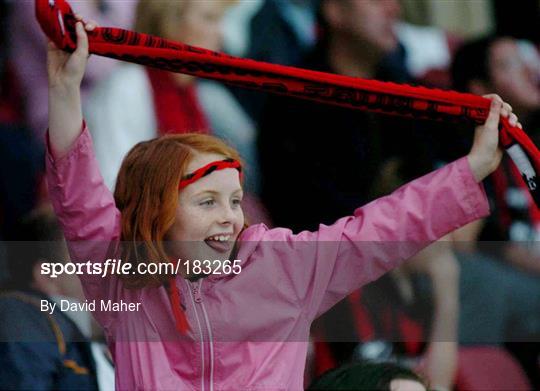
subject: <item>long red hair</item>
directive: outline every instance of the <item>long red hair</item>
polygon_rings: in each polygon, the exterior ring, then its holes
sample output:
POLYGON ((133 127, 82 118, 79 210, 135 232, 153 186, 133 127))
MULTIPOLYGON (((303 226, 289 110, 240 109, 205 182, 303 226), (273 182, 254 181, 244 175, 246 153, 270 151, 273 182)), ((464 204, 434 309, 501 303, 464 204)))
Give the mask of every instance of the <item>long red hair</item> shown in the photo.
POLYGON ((135 274, 122 275, 127 286, 135 288, 147 286, 157 286, 165 282, 171 275, 138 274, 135 264, 142 263, 157 263, 169 260, 163 246, 164 237, 174 222, 178 204, 178 187, 180 179, 186 175, 187 165, 197 153, 213 153, 240 161, 239 153, 221 140, 212 136, 201 134, 189 133, 170 135, 139 143, 132 148, 123 161, 118 175, 114 196, 117 206, 121 213, 121 236, 122 246, 121 250, 122 260, 132 262, 135 274))

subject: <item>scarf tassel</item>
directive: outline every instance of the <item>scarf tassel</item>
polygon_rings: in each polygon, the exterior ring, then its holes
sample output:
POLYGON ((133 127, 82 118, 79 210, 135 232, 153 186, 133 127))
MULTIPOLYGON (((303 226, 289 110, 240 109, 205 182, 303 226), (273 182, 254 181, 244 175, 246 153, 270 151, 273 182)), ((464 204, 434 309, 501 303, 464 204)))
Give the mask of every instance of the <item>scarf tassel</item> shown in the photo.
POLYGON ((184 336, 190 329, 186 316, 181 304, 180 297, 180 293, 176 285, 174 276, 168 280, 168 290, 169 298, 171 303, 174 319, 175 317, 176 329, 184 336))

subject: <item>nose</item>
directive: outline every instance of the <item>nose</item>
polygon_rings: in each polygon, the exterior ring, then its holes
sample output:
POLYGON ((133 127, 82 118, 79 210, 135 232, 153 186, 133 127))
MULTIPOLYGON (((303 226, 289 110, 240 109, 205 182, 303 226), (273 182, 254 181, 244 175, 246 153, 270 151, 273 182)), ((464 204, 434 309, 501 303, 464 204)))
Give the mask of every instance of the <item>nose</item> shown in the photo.
POLYGON ((223 225, 229 225, 234 223, 236 215, 232 209, 229 205, 225 205, 220 209, 219 223, 223 225))

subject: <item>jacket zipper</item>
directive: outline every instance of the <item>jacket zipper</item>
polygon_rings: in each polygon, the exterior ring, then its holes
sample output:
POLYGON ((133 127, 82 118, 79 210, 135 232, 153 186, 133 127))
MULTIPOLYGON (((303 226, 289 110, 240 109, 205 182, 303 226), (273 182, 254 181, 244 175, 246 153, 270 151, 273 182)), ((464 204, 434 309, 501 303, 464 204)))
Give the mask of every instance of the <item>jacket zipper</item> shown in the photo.
MULTIPOLYGON (((200 302, 204 317, 206 328, 208 335, 208 343, 207 343, 209 350, 209 356, 210 370, 209 375, 210 391, 213 391, 214 379, 213 380, 214 374, 214 356, 213 337, 208 315, 203 301, 202 302, 202 296, 200 302)), ((203 281, 203 278, 199 282, 199 294, 200 294, 203 281)))
POLYGON ((191 301, 193 306, 194 312, 198 327, 201 341, 201 359, 202 363, 201 368, 201 390, 204 391, 205 389, 205 351, 203 333, 201 323, 198 314, 196 306, 196 302, 192 290, 191 284, 186 280, 188 286, 188 290, 190 294, 191 301))
POLYGON ((209 390, 213 391, 213 386, 214 358, 212 333, 211 330, 208 315, 202 299, 201 290, 203 279, 198 281, 197 285, 192 286, 192 284, 188 282, 189 289, 201 339, 202 364, 201 377, 202 390, 205 391, 207 380, 206 372, 209 374, 208 378, 209 390), (204 320, 204 324, 200 319, 197 309, 198 305, 201 308, 204 320), (207 366, 210 369, 207 371, 207 366))

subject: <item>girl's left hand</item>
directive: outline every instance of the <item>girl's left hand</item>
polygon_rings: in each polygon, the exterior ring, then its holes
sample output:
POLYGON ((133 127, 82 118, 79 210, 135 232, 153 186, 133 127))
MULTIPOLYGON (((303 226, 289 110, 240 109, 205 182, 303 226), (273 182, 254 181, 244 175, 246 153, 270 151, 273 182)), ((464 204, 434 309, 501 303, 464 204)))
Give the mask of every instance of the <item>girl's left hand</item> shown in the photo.
POLYGON ((484 95, 484 97, 492 100, 490 111, 487 119, 484 125, 477 127, 475 131, 474 142, 470 152, 467 156, 476 181, 480 182, 497 168, 501 161, 503 152, 499 145, 499 130, 498 128, 500 116, 506 117, 511 125, 521 127, 517 117, 512 111, 512 107, 501 99, 497 94, 484 95))
POLYGON ((70 89, 79 89, 84 75, 89 55, 88 50, 89 49, 87 32, 93 31, 97 26, 95 22, 91 21, 87 21, 81 16, 77 14, 75 16, 77 20, 76 26, 77 40, 77 49, 72 53, 67 53, 57 48, 53 42, 48 42, 47 64, 49 85, 49 89, 53 92, 56 90, 63 92, 70 89))

